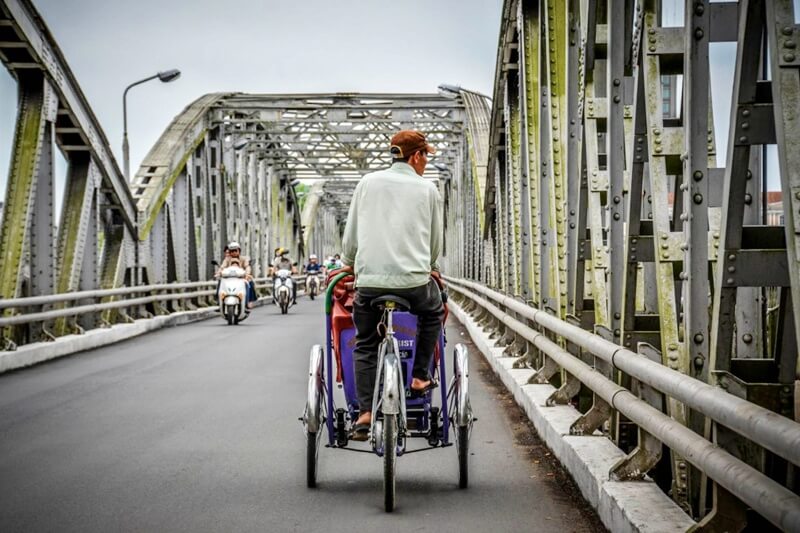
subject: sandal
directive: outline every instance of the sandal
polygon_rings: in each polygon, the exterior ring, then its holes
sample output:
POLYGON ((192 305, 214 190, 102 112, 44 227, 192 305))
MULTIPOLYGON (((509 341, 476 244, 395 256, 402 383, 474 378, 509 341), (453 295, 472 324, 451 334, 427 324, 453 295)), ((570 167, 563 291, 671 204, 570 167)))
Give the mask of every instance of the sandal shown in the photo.
POLYGON ((421 397, 423 396, 432 390, 438 387, 439 384, 437 380, 431 379, 429 384, 421 389, 416 389, 409 386, 410 394, 411 398, 417 397, 421 397))
POLYGON ((357 424, 352 427, 349 438, 354 441, 364 441, 368 440, 369 432, 371 424, 369 423, 364 423, 360 424, 357 424))

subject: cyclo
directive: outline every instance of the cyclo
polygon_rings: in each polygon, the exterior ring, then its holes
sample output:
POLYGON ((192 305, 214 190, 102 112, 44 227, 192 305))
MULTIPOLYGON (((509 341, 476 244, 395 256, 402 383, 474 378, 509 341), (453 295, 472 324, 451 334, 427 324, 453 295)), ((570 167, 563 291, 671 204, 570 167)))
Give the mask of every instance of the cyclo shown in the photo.
MULTIPOLYGON (((354 295, 353 274, 334 270, 329 276, 325 298, 326 326, 326 346, 315 345, 311 348, 307 400, 302 419, 306 437, 307 487, 316 487, 320 443, 325 431, 327 448, 373 453, 383 459, 384 509, 390 513, 395 507, 396 458, 411 453, 456 445, 459 468, 459 488, 466 488, 468 484, 469 441, 474 419, 469 399, 468 368, 468 351, 462 344, 456 344, 452 357, 453 367, 448 387, 444 386, 447 373, 445 358, 445 337, 443 328, 429 371, 441 384, 439 388, 428 391, 420 396, 412 395, 409 387, 415 354, 416 332, 416 317, 408 312, 408 304, 400 297, 386 294, 373 302, 383 313, 384 338, 379 349, 376 381, 372 409, 373 414, 367 449, 349 446, 349 432, 359 413, 356 390, 353 354, 355 331, 351 315, 354 295), (337 406, 334 397, 335 382, 343 389, 345 406, 337 406), (408 445, 413 438, 423 440, 427 444, 420 447, 408 445)), ((446 309, 446 293, 442 293, 446 309)))

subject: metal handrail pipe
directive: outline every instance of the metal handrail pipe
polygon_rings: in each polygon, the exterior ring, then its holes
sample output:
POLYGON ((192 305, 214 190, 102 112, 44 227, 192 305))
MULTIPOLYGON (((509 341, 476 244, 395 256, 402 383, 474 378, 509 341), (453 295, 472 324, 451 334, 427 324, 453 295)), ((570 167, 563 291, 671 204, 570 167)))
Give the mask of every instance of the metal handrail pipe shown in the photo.
MULTIPOLYGON (((202 281, 123 287, 112 289, 101 289, 63 293, 50 295, 27 297, 11 299, 0 299, 0 309, 27 307, 52 304, 86 299, 119 296, 144 292, 150 292, 164 290, 178 290, 213 286, 217 281, 202 281)), ((254 278, 256 284, 268 282, 270 278, 254 278)))
POLYGON ((203 281, 201 282, 191 282, 167 284, 123 287, 112 289, 102 289, 72 292, 49 295, 0 300, 0 309, 15 308, 34 306, 45 305, 92 298, 99 298, 125 295, 143 292, 151 292, 159 290, 177 290, 210 286, 215 282, 211 281, 203 281))
POLYGON ((499 320, 545 353, 566 371, 587 386, 616 410, 685 458, 712 479, 778 527, 788 531, 800 531, 800 497, 768 477, 632 394, 538 332, 509 315, 483 298, 463 289, 457 289, 493 315, 499 320))
POLYGON ((800 424, 786 417, 653 361, 580 328, 514 299, 470 281, 448 278, 448 282, 470 288, 485 295, 509 309, 533 321, 552 332, 558 334, 610 364, 615 368, 651 386, 793 463, 800 466, 800 424))
POLYGON ((101 311, 147 304, 156 302, 195 298, 214 295, 216 291, 211 290, 190 293, 155 295, 125 300, 80 306, 28 314, 24 314, 7 317, 0 317, 0 327, 22 324, 31 322, 44 321, 101 311))

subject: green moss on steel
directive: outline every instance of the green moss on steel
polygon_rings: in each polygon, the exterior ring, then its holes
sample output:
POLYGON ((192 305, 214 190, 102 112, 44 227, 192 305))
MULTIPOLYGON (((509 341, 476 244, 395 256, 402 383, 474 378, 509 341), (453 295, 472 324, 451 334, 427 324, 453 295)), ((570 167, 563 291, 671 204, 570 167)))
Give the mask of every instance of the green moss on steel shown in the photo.
POLYGON ((162 184, 160 192, 146 209, 147 215, 147 219, 139 230, 139 240, 145 241, 157 218, 159 212, 162 208, 171 190, 181 173, 184 169, 189 158, 206 138, 207 129, 204 129, 195 139, 192 144, 187 150, 179 162, 172 170, 168 177, 162 184))
POLYGON ((510 177, 513 194, 512 198, 513 234, 513 263, 514 268, 513 277, 515 294, 521 294, 522 280, 521 263, 521 255, 523 250, 522 241, 522 217, 521 208, 522 178, 520 170, 521 166, 521 129, 520 125, 521 113, 519 101, 511 98, 510 113, 510 177))
POLYGON ((62 209, 61 223, 59 230, 59 254, 58 263, 60 267, 56 284, 56 292, 61 293, 76 290, 75 281, 77 268, 82 262, 82 258, 78 257, 78 246, 88 183, 88 167, 85 172, 78 172, 71 168, 68 178, 65 193, 65 203, 62 209))
POLYGON ((480 225, 481 233, 485 230, 485 215, 483 209, 483 198, 481 178, 480 178, 477 165, 477 159, 475 154, 473 134, 468 128, 466 135, 472 174, 475 198, 478 207, 477 211, 480 225))
POLYGON ((16 298, 24 252, 23 247, 28 230, 32 200, 35 189, 34 183, 42 139, 43 119, 43 98, 42 89, 32 91, 23 89, 19 104, 19 111, 15 131, 14 146, 7 189, 5 209, 0 237, 0 298, 16 298))
POLYGON ((567 310, 567 270, 566 266, 567 248, 566 207, 566 167, 565 160, 567 152, 567 143, 565 139, 568 119, 567 91, 568 51, 567 27, 568 23, 568 3, 561 0, 548 0, 546 8, 547 51, 550 84, 551 138, 550 149, 552 181, 550 219, 551 227, 556 228, 556 249, 550 252, 550 267, 555 275, 556 282, 551 286, 551 296, 559 301, 560 317, 565 319, 567 310))
POLYGON ((528 148, 528 165, 530 177, 529 184, 531 211, 531 234, 535 243, 532 247, 532 256, 533 300, 538 304, 541 300, 541 250, 538 244, 541 240, 539 218, 539 211, 541 206, 539 172, 540 161, 539 142, 541 125, 539 112, 540 104, 540 57, 541 53, 540 44, 540 22, 538 11, 526 6, 523 13, 522 29, 523 37, 523 68, 524 80, 523 87, 525 102, 525 120, 528 148))

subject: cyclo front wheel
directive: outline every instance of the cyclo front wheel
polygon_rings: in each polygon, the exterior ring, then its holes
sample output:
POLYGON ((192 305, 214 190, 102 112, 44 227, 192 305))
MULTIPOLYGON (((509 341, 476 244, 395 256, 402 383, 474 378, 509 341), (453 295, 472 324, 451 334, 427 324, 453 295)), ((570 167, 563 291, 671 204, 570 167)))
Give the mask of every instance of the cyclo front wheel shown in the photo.
POLYGON ((397 436, 398 427, 397 424, 397 415, 384 415, 383 426, 383 451, 384 473, 384 503, 386 512, 390 512, 394 511, 396 500, 395 490, 396 466, 397 436))

